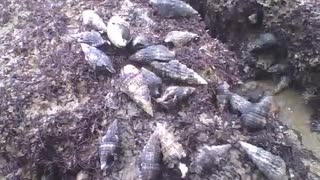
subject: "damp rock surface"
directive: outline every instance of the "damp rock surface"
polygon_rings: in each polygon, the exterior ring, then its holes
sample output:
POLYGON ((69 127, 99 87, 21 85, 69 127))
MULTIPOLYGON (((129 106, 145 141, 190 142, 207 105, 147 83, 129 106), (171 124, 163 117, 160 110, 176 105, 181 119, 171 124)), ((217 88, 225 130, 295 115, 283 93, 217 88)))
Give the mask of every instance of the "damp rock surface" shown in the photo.
MULTIPOLYGON (((138 168, 135 163, 155 128, 157 122, 166 122, 179 137, 179 142, 186 152, 186 157, 180 160, 189 167, 193 158, 197 153, 197 149, 205 145, 213 145, 234 144, 238 141, 244 141, 265 149, 282 158, 297 180, 317 175, 307 168, 311 165, 316 171, 318 160, 302 146, 297 149, 298 140, 293 143, 284 134, 289 129, 277 120, 270 121, 267 128, 257 132, 249 133, 239 128, 240 118, 226 109, 220 112, 216 106, 215 93, 215 86, 224 81, 232 85, 240 81, 238 66, 241 62, 222 42, 209 36, 206 32, 204 23, 198 16, 175 19, 164 19, 152 13, 152 9, 146 0, 90 1, 79 0, 71 1, 28 1, 4 0, 0 6, 11 12, 5 19, 6 25, 0 27, 0 41, 4 43, 0 47, 0 112, 0 177, 20 179, 74 179, 81 171, 93 179, 137 179, 138 168), (82 12, 88 9, 94 10, 106 24, 114 14, 123 15, 130 24, 130 33, 134 36, 144 33, 151 37, 159 45, 170 31, 187 31, 200 35, 199 41, 175 50, 175 58, 196 72, 208 81, 208 85, 196 87, 196 93, 183 103, 181 108, 169 111, 155 105, 153 118, 143 112, 130 98, 120 91, 120 70, 129 63, 128 58, 132 54, 128 51, 104 47, 100 50, 108 54, 112 60, 115 72, 113 75, 95 71, 87 62, 79 44, 67 41, 63 38, 71 34, 92 30, 82 24, 82 12), (102 172, 99 160, 99 141, 114 120, 118 121, 119 126, 120 150, 110 172, 102 172)), ((246 179, 252 176, 258 177, 262 175, 252 162, 245 158, 244 154, 235 147, 215 167, 201 174, 189 172, 185 175, 187 179, 246 179)), ((160 179, 179 179, 182 175, 177 167, 169 168, 162 164, 160 179)), ((168 85, 177 83, 171 80, 164 82, 168 85)), ((107 39, 105 32, 102 37, 107 39)))

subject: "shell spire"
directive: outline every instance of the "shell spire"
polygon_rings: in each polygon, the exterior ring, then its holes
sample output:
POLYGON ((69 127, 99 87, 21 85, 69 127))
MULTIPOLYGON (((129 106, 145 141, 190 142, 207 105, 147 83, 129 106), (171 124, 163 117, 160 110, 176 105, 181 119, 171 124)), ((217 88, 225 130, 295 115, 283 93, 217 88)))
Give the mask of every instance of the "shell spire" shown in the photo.
POLYGON ((160 144, 159 135, 157 132, 154 132, 149 139, 147 143, 144 147, 139 157, 138 163, 139 173, 139 180, 156 180, 160 174, 161 168, 161 148, 160 144))
POLYGON ((212 168, 212 166, 217 165, 219 162, 224 156, 231 148, 232 147, 231 144, 226 144, 224 145, 212 145, 214 146, 203 145, 202 147, 198 149, 198 153, 196 155, 193 163, 192 164, 194 171, 200 174, 206 169, 212 168))
POLYGON ((103 21, 101 17, 92 10, 85 10, 84 12, 83 10, 82 16, 83 24, 89 26, 93 27, 96 30, 101 32, 105 32, 107 31, 107 27, 103 21))
POLYGON ((86 61, 95 69, 98 68, 104 68, 110 72, 110 73, 114 73, 116 72, 114 68, 111 60, 105 53, 98 49, 94 47, 88 45, 84 43, 82 43, 80 44, 83 52, 84 52, 86 61))
POLYGON ((147 113, 152 116, 153 116, 153 110, 151 100, 150 90, 149 89, 148 84, 145 79, 143 75, 139 69, 132 65, 128 65, 124 66, 121 72, 121 78, 123 81, 120 90, 126 94, 134 101, 147 113))
POLYGON ((136 53, 129 57, 130 62, 131 61, 143 63, 147 63, 148 64, 152 62, 153 61, 164 61, 166 62, 171 60, 175 58, 175 53, 174 51, 170 51, 168 48, 163 45, 150 45, 145 48, 138 51, 136 53))
POLYGON ((286 172, 286 165, 283 159, 282 158, 260 148, 245 142, 240 141, 240 143, 241 147, 245 150, 249 157, 252 161, 265 176, 271 180, 287 180, 288 178, 286 172))
POLYGON ((193 70, 189 68, 185 65, 181 63, 177 60, 172 60, 167 63, 165 62, 159 62, 155 61, 151 63, 151 65, 155 71, 157 73, 162 76, 170 78, 176 80, 186 83, 191 84, 199 84, 204 85, 208 84, 206 80, 204 79, 197 73, 193 70))
POLYGON ((119 48, 123 48, 127 46, 127 45, 131 40, 130 26, 128 22, 125 21, 122 17, 118 16, 115 16, 111 17, 107 25, 107 34, 109 39, 113 45, 119 48))
POLYGON ((189 17, 197 14, 199 13, 195 10, 188 4, 180 0, 150 0, 149 3, 155 7, 159 15, 166 18, 170 18, 189 17))
POLYGON ((196 88, 187 86, 169 86, 160 98, 156 99, 157 102, 163 106, 168 109, 173 108, 181 101, 187 98, 192 94, 195 92, 196 88))
POLYGON ((114 120, 108 129, 106 133, 101 139, 99 150, 100 157, 101 169, 102 170, 106 169, 112 166, 114 162, 114 158, 120 145, 119 131, 118 124, 118 120, 114 120))

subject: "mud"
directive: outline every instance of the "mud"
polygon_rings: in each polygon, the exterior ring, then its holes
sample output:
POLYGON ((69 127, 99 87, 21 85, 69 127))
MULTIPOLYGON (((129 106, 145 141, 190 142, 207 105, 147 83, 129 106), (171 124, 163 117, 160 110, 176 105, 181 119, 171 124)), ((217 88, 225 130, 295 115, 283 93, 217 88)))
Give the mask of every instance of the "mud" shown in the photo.
MULTIPOLYGON (((148 12, 153 23, 147 22, 137 16, 128 16, 132 29, 133 35, 143 32, 152 36, 156 43, 161 43, 168 32, 174 30, 187 30, 201 36, 200 40, 185 47, 174 49, 177 54, 176 58, 200 74, 209 81, 209 86, 198 86, 195 95, 191 97, 179 107, 171 111, 164 110, 154 103, 155 113, 152 119, 124 94, 119 91, 119 71, 126 64, 130 51, 117 51, 111 56, 117 73, 113 76, 94 72, 85 61, 79 44, 67 41, 65 37, 71 33, 86 30, 81 24, 81 12, 85 9, 95 9, 105 22, 116 12, 126 12, 124 3, 131 4, 127 1, 48 1, 34 2, 26 1, 10 1, 4 0, 0 5, 6 8, 7 17, 0 19, 7 24, 1 27, 0 39, 2 43, 0 50, 1 62, 0 81, 0 134, 0 174, 9 179, 75 179, 79 172, 87 174, 89 179, 136 179, 136 170, 135 160, 155 128, 156 122, 166 122, 171 126, 187 153, 187 157, 181 161, 189 167, 197 148, 203 144, 216 145, 232 143, 234 147, 227 158, 210 171, 203 174, 194 173, 190 170, 185 179, 263 179, 262 175, 236 144, 239 140, 249 142, 282 157, 285 161, 292 179, 315 179, 320 176, 315 170, 318 166, 319 160, 301 145, 295 134, 278 120, 270 121, 268 128, 258 132, 248 132, 240 127, 240 118, 226 110, 222 112, 218 111, 215 96, 215 86, 223 81, 233 84, 240 82, 238 67, 241 61, 217 39, 213 39, 205 32, 205 25, 200 17, 173 19, 162 19, 152 12, 151 8, 145 0, 134 0, 134 9, 141 9, 148 12), (121 144, 121 152, 111 172, 105 173, 100 171, 98 152, 99 140, 111 122, 115 119, 119 120, 121 144), (286 132, 292 132, 288 137, 286 132)), ((161 179, 180 179, 181 175, 177 167, 170 169, 163 164, 161 179)), ((164 86, 177 83, 166 80, 164 86)), ((105 52, 111 50, 106 47, 105 52)))

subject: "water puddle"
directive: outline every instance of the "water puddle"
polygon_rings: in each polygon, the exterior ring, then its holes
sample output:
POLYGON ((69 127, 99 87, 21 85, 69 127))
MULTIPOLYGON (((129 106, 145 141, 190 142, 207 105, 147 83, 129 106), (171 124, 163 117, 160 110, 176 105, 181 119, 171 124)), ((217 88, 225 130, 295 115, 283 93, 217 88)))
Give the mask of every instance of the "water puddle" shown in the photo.
MULTIPOLYGON (((284 123, 289 127, 297 131, 301 134, 302 138, 302 142, 305 147, 310 150, 313 151, 316 156, 320 158, 320 134, 315 133, 310 130, 310 123, 309 119, 313 112, 312 108, 308 105, 305 104, 303 99, 300 94, 296 91, 292 89, 288 89, 275 96, 275 101, 280 107, 280 111, 279 116, 280 120, 284 123)), ((276 85, 271 82, 267 81, 259 81, 257 84, 265 89, 271 89, 276 85)))

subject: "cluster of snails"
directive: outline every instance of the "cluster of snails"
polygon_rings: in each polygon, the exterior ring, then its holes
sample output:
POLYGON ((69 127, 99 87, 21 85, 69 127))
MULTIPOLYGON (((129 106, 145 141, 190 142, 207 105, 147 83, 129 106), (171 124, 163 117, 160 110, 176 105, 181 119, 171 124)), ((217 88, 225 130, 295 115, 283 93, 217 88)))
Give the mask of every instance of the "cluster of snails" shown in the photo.
MULTIPOLYGON (((82 15, 83 17, 83 24, 96 30, 97 31, 83 32, 70 36, 80 43, 82 50, 85 55, 85 59, 92 68, 96 70, 98 68, 112 73, 116 73, 111 58, 99 48, 103 45, 108 44, 120 49, 129 48, 135 52, 128 59, 129 62, 141 64, 146 67, 138 68, 130 63, 122 67, 120 74, 121 81, 120 90, 127 95, 140 107, 149 115, 153 116, 152 98, 155 98, 155 102, 168 109, 175 107, 179 102, 195 92, 196 88, 191 86, 168 86, 161 95, 160 89, 162 84, 162 78, 169 79, 190 85, 204 85, 208 82, 194 71, 182 63, 175 59, 175 52, 170 50, 167 46, 176 47, 180 47, 186 45, 192 41, 200 37, 196 34, 185 31, 170 31, 164 39, 165 45, 159 44, 153 44, 150 38, 144 35, 140 35, 132 37, 130 31, 130 25, 123 17, 116 15, 111 17, 106 26, 101 18, 93 10, 85 10, 82 15), (103 39, 103 34, 107 34, 108 40, 103 39)), ((137 165, 139 170, 138 179, 145 180, 157 179, 160 174, 163 162, 169 167, 177 166, 186 167, 179 161, 186 156, 186 152, 171 131, 165 124, 158 123, 157 128, 147 142, 138 158, 137 165)), ((265 126, 267 113, 270 102, 269 96, 256 104, 252 104, 242 97, 232 93, 224 85, 218 88, 218 98, 231 104, 233 108, 241 113, 244 125, 253 128, 260 128, 265 126)), ((281 158, 270 153, 262 149, 244 142, 240 142, 241 146, 256 165, 266 176, 272 179, 278 179, 278 177, 285 177, 285 163, 281 158)), ((111 168, 117 157, 121 144, 119 124, 118 120, 114 120, 110 125, 100 142, 99 151, 101 169, 104 170, 111 168)), ((150 0, 149 2, 155 10, 159 16, 166 18, 187 17, 198 14, 191 6, 180 0, 150 0)), ((229 150, 233 146, 229 145, 211 146, 204 145, 196 155, 192 164, 195 168, 195 172, 201 173, 203 169, 207 168, 229 150)), ((188 172, 180 170, 184 176, 188 172)))

